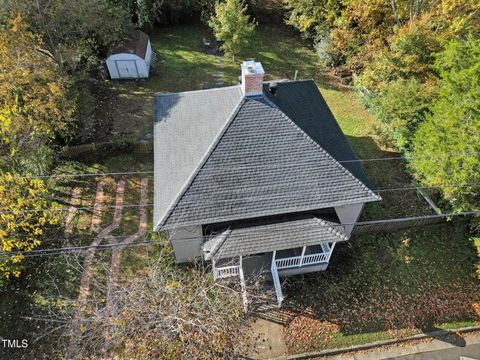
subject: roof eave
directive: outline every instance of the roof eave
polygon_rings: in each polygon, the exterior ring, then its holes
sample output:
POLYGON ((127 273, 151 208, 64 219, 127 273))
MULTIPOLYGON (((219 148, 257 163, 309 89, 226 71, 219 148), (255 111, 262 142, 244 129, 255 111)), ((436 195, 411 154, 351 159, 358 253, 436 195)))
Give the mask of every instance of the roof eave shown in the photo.
POLYGON ((359 203, 364 203, 380 201, 382 197, 377 198, 363 199, 359 201, 358 199, 350 201, 344 201, 335 203, 331 203, 321 206, 294 208, 285 209, 281 211, 276 211, 264 212, 247 215, 239 216, 223 217, 211 218, 187 222, 177 223, 173 225, 161 223, 155 229, 155 231, 166 230, 171 230, 176 228, 192 226, 196 226, 233 221, 253 219, 259 217, 281 215, 287 215, 296 212, 302 212, 318 210, 338 206, 351 205, 359 203))

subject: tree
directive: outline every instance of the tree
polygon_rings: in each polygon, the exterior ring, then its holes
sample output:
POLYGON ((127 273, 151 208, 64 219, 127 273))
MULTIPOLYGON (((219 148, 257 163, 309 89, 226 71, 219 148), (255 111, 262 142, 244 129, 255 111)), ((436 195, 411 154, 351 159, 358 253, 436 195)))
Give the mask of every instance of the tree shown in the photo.
POLYGON ((395 142, 398 147, 402 150, 408 151, 410 147, 415 131, 419 125, 423 122, 426 115, 429 111, 429 107, 435 95, 435 88, 429 84, 421 84, 414 78, 407 80, 401 79, 391 82, 374 97, 371 104, 374 113, 379 120, 385 125, 386 131, 395 142))
POLYGON ((228 55, 233 57, 241 51, 245 47, 255 28, 256 24, 251 22, 248 15, 246 14, 247 6, 243 4, 242 0, 226 0, 226 2, 222 2, 218 1, 215 5, 215 15, 210 18, 209 24, 215 34, 216 37, 224 42, 221 47, 228 55))
POLYGON ((287 15, 286 22, 308 36, 308 37, 315 38, 320 27, 323 30, 328 30, 333 26, 335 21, 340 14, 343 7, 342 0, 283 0, 284 6, 287 11, 287 15))
POLYGON ((23 255, 15 252, 29 251, 36 248, 41 244, 40 237, 44 234, 46 226, 56 224, 59 219, 58 212, 54 212, 57 205, 46 200, 45 196, 47 192, 44 182, 38 179, 14 177, 12 174, 0 172, 0 248, 2 252, 0 256, 0 286, 8 279, 20 276, 22 268, 23 255))
POLYGON ((68 80, 59 73, 58 67, 47 52, 43 51, 43 42, 38 36, 29 31, 22 17, 18 15, 6 23, 0 33, 0 106, 0 168, 20 171, 31 171, 40 172, 45 170, 44 158, 48 149, 47 145, 60 134, 67 135, 74 110, 72 102, 67 99, 66 94, 68 86, 68 80))
POLYGON ((114 4, 108 0, 4 0, 4 9, 0 10, 6 12, 7 16, 12 13, 20 13, 29 26, 29 30, 41 37, 44 46, 52 55, 54 60, 61 70, 78 78, 88 76, 90 72, 96 71, 102 58, 111 47, 122 41, 131 29, 131 24, 128 11, 124 6, 114 4))
MULTIPOLYGON (((246 353, 247 335, 246 326, 240 294, 235 290, 215 282, 210 271, 200 264, 189 267, 180 267, 175 262, 169 244, 165 242, 160 252, 155 255, 156 260, 134 275, 126 277, 112 295, 109 312, 104 310, 105 301, 101 291, 92 291, 89 301, 89 311, 85 313, 81 327, 82 331, 73 333, 79 348, 78 356, 91 355, 101 352, 107 342, 108 355, 137 359, 239 359, 246 353), (103 336, 107 331, 108 337, 103 336)), ((67 336, 72 333, 66 330, 63 335, 67 336)))
POLYGON ((456 39, 449 42, 445 49, 438 55, 435 66, 440 76, 439 98, 431 107, 432 115, 426 117, 426 121, 419 127, 414 140, 414 153, 415 157, 412 162, 412 166, 422 183, 429 186, 439 186, 448 200, 458 209, 466 209, 477 208, 480 203, 480 185, 457 186, 480 182, 480 40, 470 36, 464 39, 456 39))

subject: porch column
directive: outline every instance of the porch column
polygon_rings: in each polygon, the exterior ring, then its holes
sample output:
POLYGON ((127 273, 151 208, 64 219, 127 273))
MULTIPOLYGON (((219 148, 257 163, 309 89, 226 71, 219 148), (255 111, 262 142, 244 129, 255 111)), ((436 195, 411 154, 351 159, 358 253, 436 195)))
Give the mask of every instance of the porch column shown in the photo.
POLYGON ((299 265, 300 268, 303 264, 304 257, 306 249, 306 246, 304 246, 302 250, 301 257, 299 265))
POLYGON ((213 257, 212 257, 211 261, 212 265, 212 270, 214 277, 215 281, 217 278, 217 274, 215 265, 215 261, 213 257))
POLYGON ((242 268, 243 262, 243 256, 240 256, 239 263, 239 275, 242 293, 242 300, 245 314, 246 312, 247 314, 248 306, 248 302, 246 288, 245 280, 243 270, 243 266, 242 268))

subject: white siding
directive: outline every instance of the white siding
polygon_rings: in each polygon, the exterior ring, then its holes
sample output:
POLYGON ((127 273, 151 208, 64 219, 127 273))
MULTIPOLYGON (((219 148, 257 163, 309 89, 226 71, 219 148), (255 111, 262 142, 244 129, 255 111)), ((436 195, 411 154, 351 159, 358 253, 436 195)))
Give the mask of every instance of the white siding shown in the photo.
POLYGON ((198 258, 202 255, 201 247, 203 242, 202 233, 202 226, 192 226, 190 227, 180 228, 169 231, 170 242, 174 250, 177 263, 192 261, 198 258))
MULTIPOLYGON (((146 51, 145 60, 147 67, 148 71, 149 70, 151 65, 152 51, 150 40, 148 40, 147 47, 146 51)), ((148 74, 147 75, 148 77, 148 74)))
MULTIPOLYGON (((358 219, 364 207, 364 203, 357 203, 359 204, 348 205, 335 207, 335 211, 339 219, 342 224, 350 224, 355 223, 358 219)), ((345 225, 345 231, 348 236, 350 236, 353 229, 354 225, 345 225)))
POLYGON ((149 59, 149 63, 147 64, 146 60, 143 59, 136 55, 127 53, 115 54, 108 57, 106 61, 107 67, 109 71, 110 77, 113 79, 127 79, 144 78, 148 78, 149 73, 149 69, 151 58, 151 52, 150 41, 147 50, 147 56, 150 48, 149 59))

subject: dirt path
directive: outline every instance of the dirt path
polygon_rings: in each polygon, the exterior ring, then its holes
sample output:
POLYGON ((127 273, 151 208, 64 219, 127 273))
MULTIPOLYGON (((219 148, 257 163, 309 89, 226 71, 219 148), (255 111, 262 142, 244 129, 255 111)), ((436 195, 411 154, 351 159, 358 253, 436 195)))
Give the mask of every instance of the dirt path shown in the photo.
POLYGON ((100 226, 102 210, 103 206, 103 184, 104 183, 100 182, 97 185, 96 196, 94 204, 93 213, 91 223, 91 231, 93 232, 97 232, 97 234, 100 230, 99 226, 100 226))
POLYGON ((124 239, 123 242, 118 242, 114 236, 109 236, 108 239, 111 244, 120 244, 120 245, 112 248, 112 256, 110 274, 108 281, 107 294, 107 306, 111 301, 111 297, 117 286, 118 277, 119 277, 120 260, 123 248, 127 245, 137 240, 145 235, 147 224, 147 212, 148 190, 148 178, 142 178, 141 183, 139 209, 139 226, 136 233, 124 239))
POLYGON ((77 212, 77 207, 80 203, 81 195, 81 190, 79 187, 75 187, 72 191, 70 206, 66 217, 64 234, 66 239, 65 242, 68 246, 69 242, 68 238, 72 235, 73 231, 73 221, 75 216, 77 212))
MULTIPOLYGON (((123 242, 119 242, 118 239, 113 236, 108 236, 108 241, 114 245, 119 245, 112 248, 112 253, 110 273, 108 280, 107 287, 106 306, 105 310, 109 317, 109 323, 115 316, 115 294, 118 287, 118 281, 120 274, 120 265, 123 248, 128 245, 138 240, 145 235, 147 226, 147 220, 148 182, 148 178, 142 178, 140 186, 140 196, 141 196, 139 204, 139 225, 136 233, 124 239, 123 242)), ((102 351, 105 355, 108 348, 109 338, 108 332, 104 334, 104 345, 102 351)))
POLYGON ((217 56, 216 63, 218 70, 215 70, 213 74, 214 80, 214 86, 216 87, 220 87, 224 85, 224 59, 223 55, 219 55, 221 56, 217 56))
MULTIPOLYGON (((77 303, 76 311, 73 317, 72 334, 72 338, 66 358, 75 358, 77 354, 78 342, 79 339, 78 334, 84 313, 86 310, 88 297, 90 290, 90 285, 92 274, 92 266, 97 246, 101 243, 101 241, 120 225, 122 216, 125 184, 125 180, 120 180, 117 184, 115 206, 115 212, 113 222, 104 229, 100 229, 100 220, 96 223, 94 229, 99 234, 92 240, 91 247, 86 250, 85 257, 83 264, 83 271, 80 283, 80 288, 77 303)), ((98 211, 103 207, 103 186, 100 182, 97 186, 97 190, 94 208, 94 214, 92 216, 92 228, 94 225, 94 217, 98 215, 98 211), (95 209, 99 210, 95 212, 95 209)))

